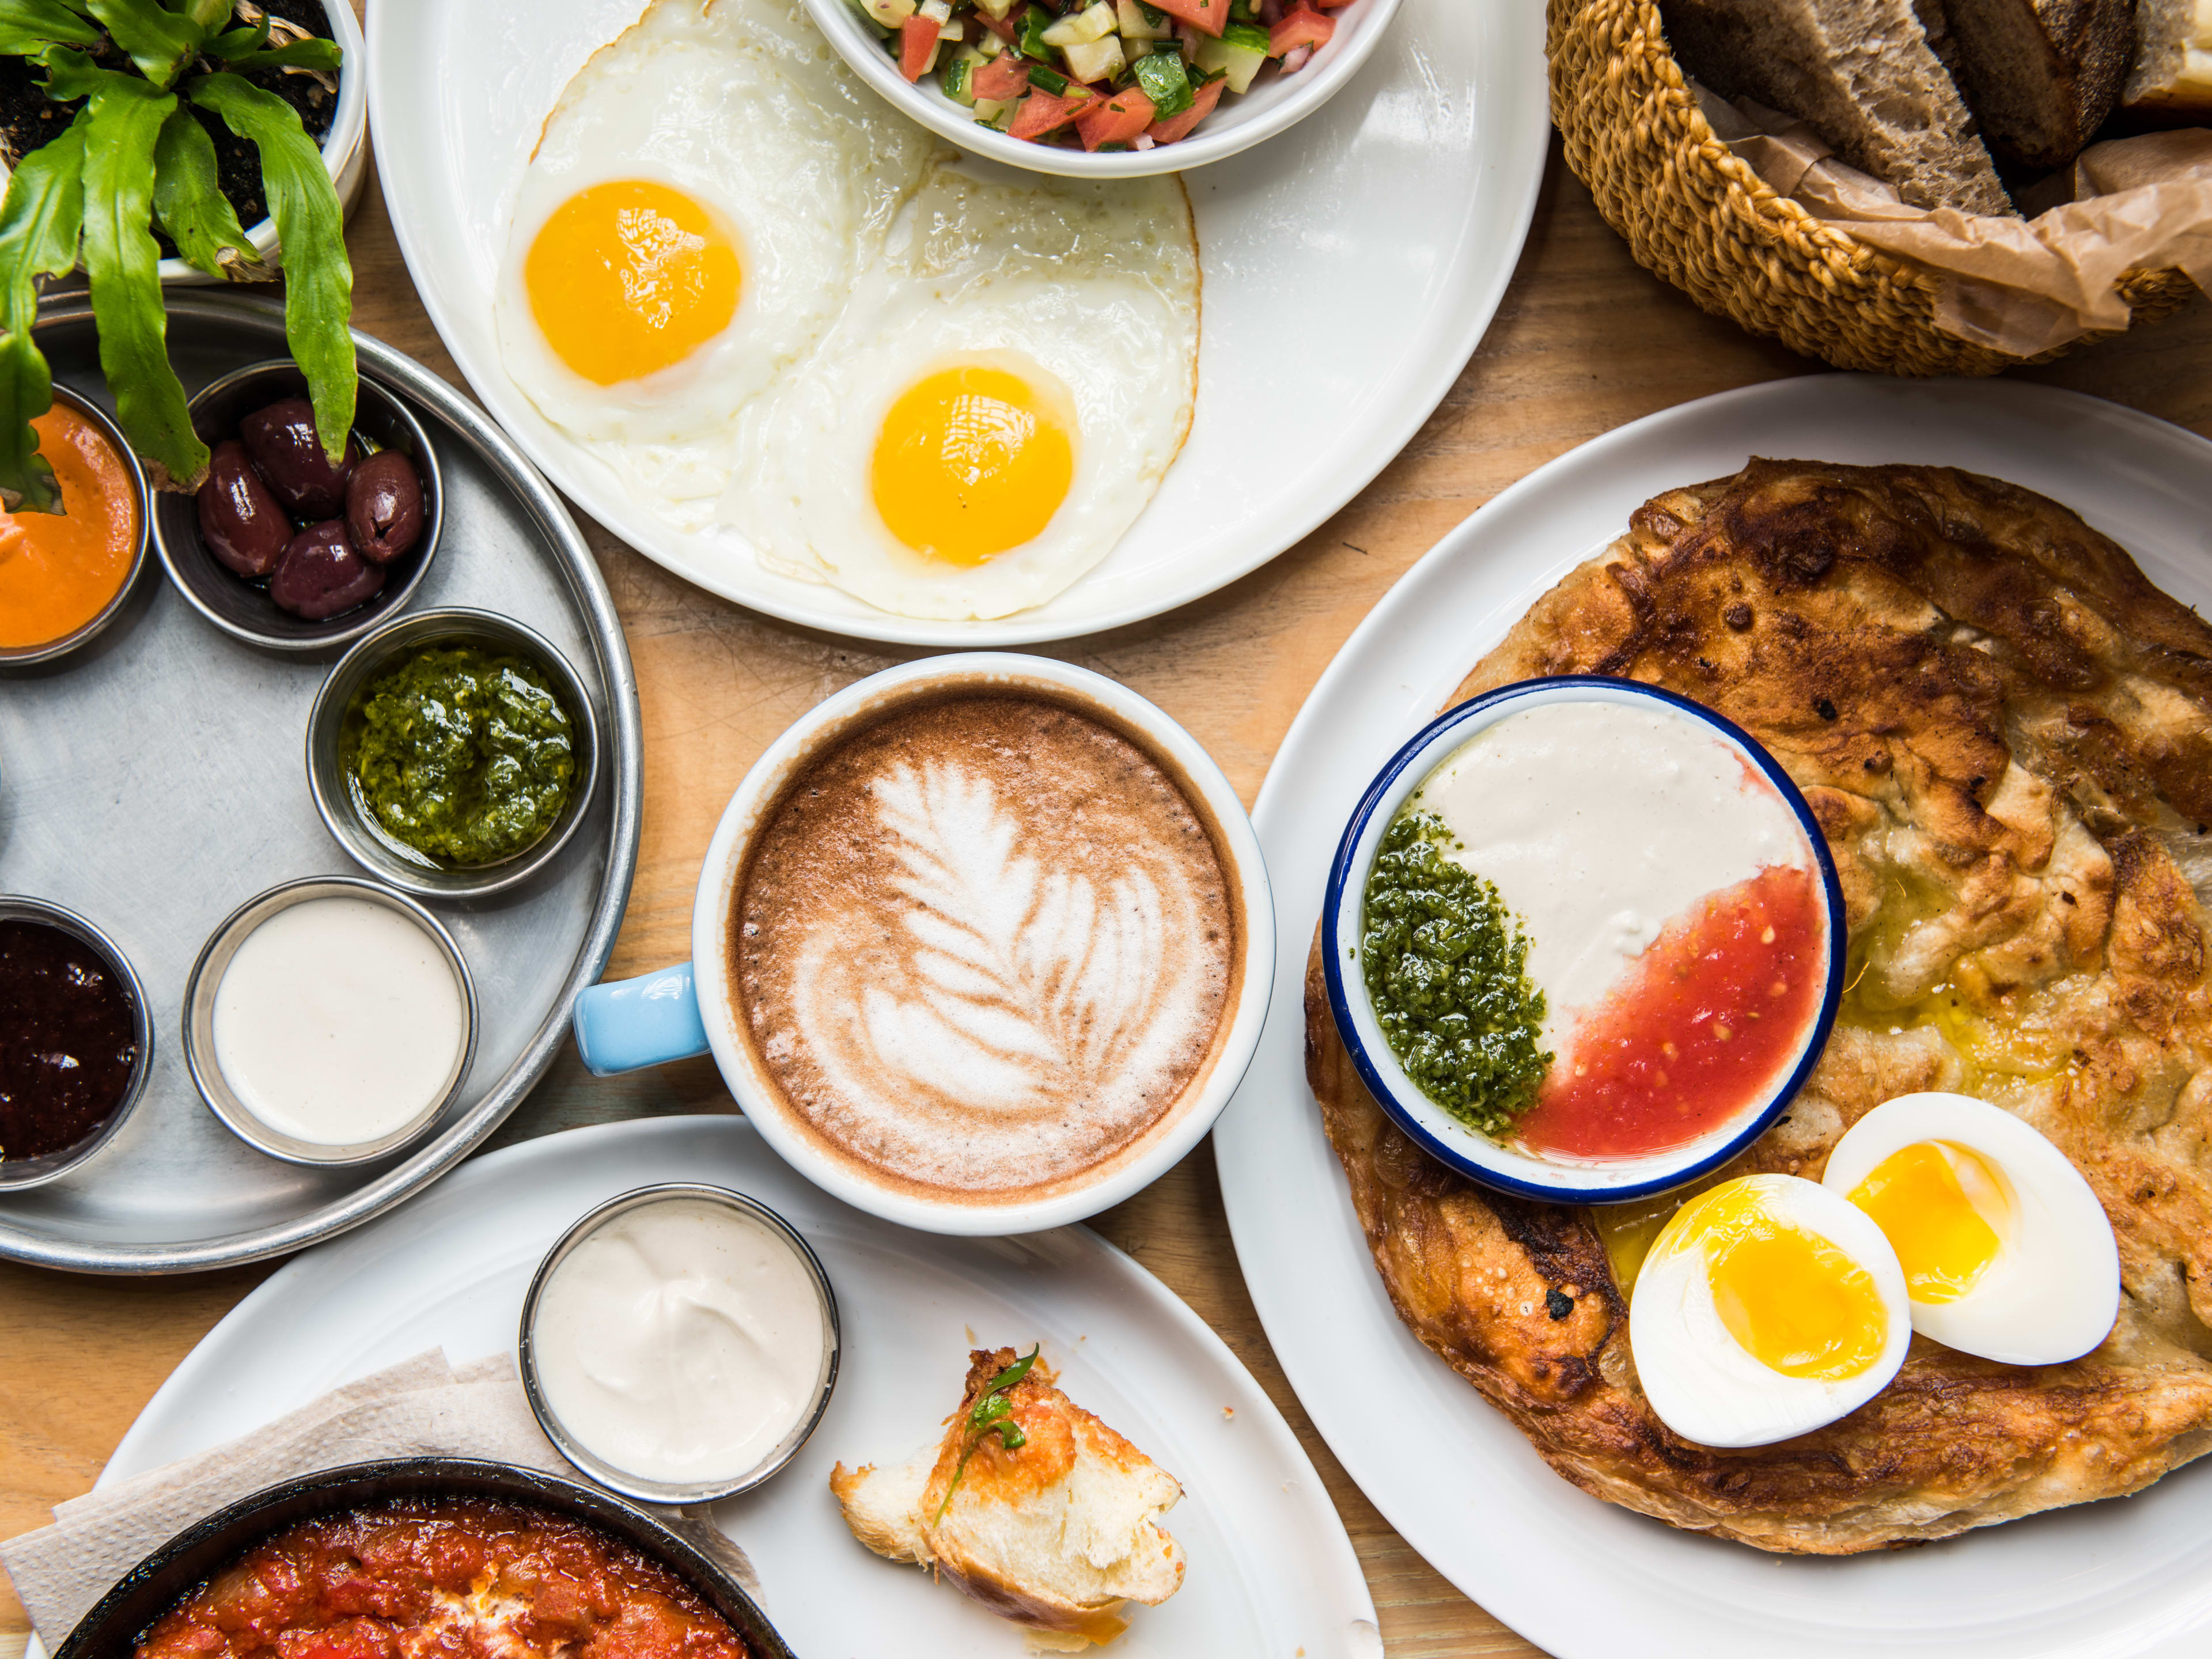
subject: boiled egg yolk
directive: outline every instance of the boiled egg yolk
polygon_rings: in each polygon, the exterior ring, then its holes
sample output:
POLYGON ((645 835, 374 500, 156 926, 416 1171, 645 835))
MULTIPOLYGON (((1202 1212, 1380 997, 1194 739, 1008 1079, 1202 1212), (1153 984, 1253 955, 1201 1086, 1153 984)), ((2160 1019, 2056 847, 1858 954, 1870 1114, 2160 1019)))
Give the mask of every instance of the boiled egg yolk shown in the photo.
POLYGON ((1054 399, 1019 375, 1000 368, 971 365, 940 370, 919 380, 892 404, 878 437, 871 469, 877 511, 894 538, 917 554, 957 566, 975 567, 1038 536, 1066 498, 1073 471, 1073 442, 1054 399))
POLYGON ((1705 1213, 1684 1218, 1684 1224, 1704 1241, 1714 1306, 1725 1327, 1746 1352, 1771 1370, 1789 1376, 1835 1382, 1861 1374, 1883 1356, 1888 1336, 1888 1317, 1878 1285, 1867 1270, 1836 1244, 1770 1214, 1753 1190, 1724 1186, 1700 1203, 1705 1213))
POLYGON ((1971 1291, 2002 1249, 2000 1234, 1991 1218, 2002 1218, 2009 1208, 2001 1179, 1981 1157, 1960 1145, 1931 1140, 1906 1145, 1884 1159, 1847 1195, 1881 1227, 1897 1253, 1913 1302, 1931 1304, 1954 1302, 1971 1291))
POLYGON ((709 210, 683 191, 650 181, 628 180, 595 185, 567 199, 546 221, 530 246, 523 276, 533 316, 551 349, 577 374, 602 386, 651 374, 682 360, 729 325, 738 303, 742 271, 736 247, 709 210))

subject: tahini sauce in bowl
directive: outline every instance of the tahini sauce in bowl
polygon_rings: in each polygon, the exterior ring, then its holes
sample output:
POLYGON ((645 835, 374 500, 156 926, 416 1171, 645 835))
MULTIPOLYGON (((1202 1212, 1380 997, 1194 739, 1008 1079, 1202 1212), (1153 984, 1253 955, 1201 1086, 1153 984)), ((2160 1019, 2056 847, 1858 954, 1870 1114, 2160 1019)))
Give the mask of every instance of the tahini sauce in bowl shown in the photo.
POLYGON ((834 1387, 839 1346, 834 1296, 817 1258, 781 1218, 742 1195, 715 1188, 678 1183, 627 1194, 584 1217, 549 1254, 525 1304, 520 1346, 525 1383, 542 1425, 565 1457, 605 1486, 650 1502, 695 1502, 750 1489, 776 1472, 811 1432, 834 1387))

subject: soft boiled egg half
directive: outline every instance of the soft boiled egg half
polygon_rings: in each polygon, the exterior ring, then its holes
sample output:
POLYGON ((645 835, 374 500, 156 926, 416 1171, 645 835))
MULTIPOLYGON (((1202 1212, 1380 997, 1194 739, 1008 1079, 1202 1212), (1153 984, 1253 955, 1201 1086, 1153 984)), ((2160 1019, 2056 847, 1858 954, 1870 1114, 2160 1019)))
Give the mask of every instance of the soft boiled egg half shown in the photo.
POLYGON ((1814 1182, 1784 1175, 1753 1175, 1724 1182, 1687 1202, 1660 1232, 1635 1281, 1631 1310, 1631 1342, 1643 1391, 1660 1419, 1683 1438, 1720 1448, 1757 1446, 1807 1433, 1857 1409, 1886 1387, 1902 1364, 1913 1331, 1905 1283, 1894 1251, 1873 1220, 1848 1200, 1814 1182))
POLYGON ((1829 1156, 1822 1185, 1865 1213, 1883 1231, 1902 1265, 1913 1328, 1953 1349, 2012 1364, 2049 1364, 2076 1358, 2102 1343, 2117 1319, 2121 1279, 2115 1238, 2105 1211, 2086 1181, 2055 1145, 2026 1122, 1998 1107, 1963 1095, 1934 1092, 1899 1097, 1875 1109, 1848 1130, 1829 1156))

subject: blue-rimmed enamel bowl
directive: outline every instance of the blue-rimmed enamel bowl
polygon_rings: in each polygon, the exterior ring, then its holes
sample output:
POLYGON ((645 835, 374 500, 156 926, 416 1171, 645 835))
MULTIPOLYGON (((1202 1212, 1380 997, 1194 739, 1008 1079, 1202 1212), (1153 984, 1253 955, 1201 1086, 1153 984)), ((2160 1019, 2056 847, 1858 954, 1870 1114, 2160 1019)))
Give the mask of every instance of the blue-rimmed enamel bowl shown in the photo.
POLYGON ((1394 1123, 1426 1152, 1454 1170, 1491 1188, 1539 1201, 1596 1204, 1630 1201, 1669 1190, 1717 1169, 1750 1146, 1784 1111, 1825 1047, 1842 994, 1846 933, 1843 897, 1834 864, 1811 807, 1777 760, 1748 734, 1723 717, 1674 693, 1629 680, 1579 676, 1533 679, 1499 688, 1448 710, 1400 749, 1370 786, 1352 815, 1331 865, 1322 918, 1324 974, 1332 1015, 1359 1075, 1394 1123), (1704 727, 1769 782, 1796 819, 1819 881, 1824 921, 1825 988, 1816 1013, 1807 1024, 1795 1056, 1770 1092, 1721 1126, 1681 1146, 1641 1156, 1584 1160, 1537 1155, 1500 1143, 1461 1123, 1428 1098, 1400 1066, 1377 1022, 1356 956, 1363 929, 1364 890, 1382 838, 1411 793, 1442 763, 1482 731, 1517 713, 1542 705, 1571 702, 1656 708, 1704 727))

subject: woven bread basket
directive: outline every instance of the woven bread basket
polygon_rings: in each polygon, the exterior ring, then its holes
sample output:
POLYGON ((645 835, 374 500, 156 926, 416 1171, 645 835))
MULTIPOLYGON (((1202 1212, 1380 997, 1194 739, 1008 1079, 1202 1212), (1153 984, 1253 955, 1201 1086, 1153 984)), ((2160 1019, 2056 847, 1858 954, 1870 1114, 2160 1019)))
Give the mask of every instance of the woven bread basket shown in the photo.
MULTIPOLYGON (((1552 115, 1563 137, 1565 159, 1640 264, 1685 290, 1704 309, 1840 368, 1905 375, 1989 375, 2021 362, 2048 361, 2065 347, 2023 360, 1943 333, 1934 321, 1939 278, 1924 268, 1870 246, 1770 188, 1713 133, 1667 42, 1656 0, 1548 0, 1547 35, 1552 115)), ((2115 286, 2137 324, 2167 316, 2196 290, 2180 270, 2128 270, 2115 286)))

